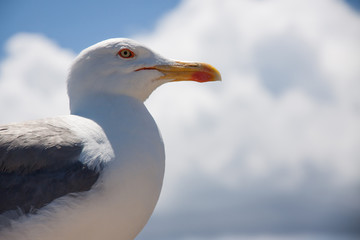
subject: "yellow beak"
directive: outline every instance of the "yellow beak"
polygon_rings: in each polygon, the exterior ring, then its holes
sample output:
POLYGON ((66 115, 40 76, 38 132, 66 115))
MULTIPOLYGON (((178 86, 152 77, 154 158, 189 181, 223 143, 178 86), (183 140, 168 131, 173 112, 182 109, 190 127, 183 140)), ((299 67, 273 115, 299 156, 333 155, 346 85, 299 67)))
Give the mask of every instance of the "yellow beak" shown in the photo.
POLYGON ((172 82, 175 81, 194 81, 202 83, 202 82, 217 81, 221 81, 221 76, 218 70, 210 65, 205 63, 185 62, 176 61, 175 64, 163 65, 157 65, 153 67, 149 67, 140 69, 138 70, 146 70, 144 69, 152 70, 156 70, 160 72, 164 75, 159 78, 159 80, 168 80, 172 82))

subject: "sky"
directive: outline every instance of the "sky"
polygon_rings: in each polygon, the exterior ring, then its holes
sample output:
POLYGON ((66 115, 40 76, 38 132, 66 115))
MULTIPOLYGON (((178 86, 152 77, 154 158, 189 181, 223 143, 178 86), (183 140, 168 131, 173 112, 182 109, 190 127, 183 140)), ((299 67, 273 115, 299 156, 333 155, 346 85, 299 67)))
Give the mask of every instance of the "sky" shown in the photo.
POLYGON ((146 104, 158 124, 164 139, 167 159, 164 185, 159 202, 151 219, 137 240, 205 240, 266 240, 270 239, 291 240, 357 239, 360 235, 360 73, 360 26, 359 5, 357 1, 323 0, 314 1, 308 0, 221 0, 145 1, 103 1, 99 3, 88 1, 73 3, 62 1, 53 5, 44 1, 5 1, 0 3, 0 112, 0 124, 69 113, 65 79, 72 60, 80 50, 98 41, 111 37, 129 37, 141 42, 166 57, 182 60, 207 62, 219 69, 223 78, 222 82, 204 84, 190 83, 174 83, 162 86, 147 100, 146 104))
MULTIPOLYGON (((4 45, 7 39, 18 32, 29 32, 42 34, 59 44, 61 47, 69 49, 78 53, 83 49, 95 43, 108 38, 123 36, 130 36, 136 33, 143 32, 150 32, 161 17, 178 5, 179 0, 169 0, 165 1, 157 0, 148 1, 142 0, 123 1, 109 0, 102 1, 88 0, 83 0, 73 1, 69 0, 59 1, 35 0, 0 0, 0 45, 4 45)), ((0 57, 5 56, 3 47, 0 51, 0 57)))

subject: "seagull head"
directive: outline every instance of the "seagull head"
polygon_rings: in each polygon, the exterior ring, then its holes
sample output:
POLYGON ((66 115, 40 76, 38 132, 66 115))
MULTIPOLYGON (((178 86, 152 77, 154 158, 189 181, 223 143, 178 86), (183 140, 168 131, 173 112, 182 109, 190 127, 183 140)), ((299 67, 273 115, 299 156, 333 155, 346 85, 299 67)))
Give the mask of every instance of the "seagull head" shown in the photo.
POLYGON ((205 82, 221 80, 220 73, 213 67, 208 64, 192 62, 184 62, 167 59, 163 57, 142 45, 130 39, 119 38, 115 38, 100 42, 82 51, 75 60, 71 68, 68 79, 68 92, 70 100, 70 107, 72 108, 85 99, 94 95, 124 95, 132 97, 141 101, 145 101, 154 90, 159 86, 167 82, 182 81, 188 81, 205 82))

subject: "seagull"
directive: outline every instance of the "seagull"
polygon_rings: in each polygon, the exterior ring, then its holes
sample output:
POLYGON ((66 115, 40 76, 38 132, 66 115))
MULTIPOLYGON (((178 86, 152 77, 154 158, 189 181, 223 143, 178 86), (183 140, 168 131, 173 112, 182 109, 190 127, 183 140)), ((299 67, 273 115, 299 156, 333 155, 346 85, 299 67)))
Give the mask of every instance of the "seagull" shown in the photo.
POLYGON ((203 63, 175 61, 165 58, 133 40, 122 38, 113 38, 98 43, 82 51, 75 59, 69 72, 67 83, 71 114, 0 126, 0 239, 9 240, 43 240, 114 239, 127 240, 134 239, 146 224, 152 213, 158 200, 162 186, 165 164, 165 155, 163 142, 156 123, 143 103, 156 88, 167 82, 186 81, 207 82, 221 80, 220 72, 210 65, 203 63))

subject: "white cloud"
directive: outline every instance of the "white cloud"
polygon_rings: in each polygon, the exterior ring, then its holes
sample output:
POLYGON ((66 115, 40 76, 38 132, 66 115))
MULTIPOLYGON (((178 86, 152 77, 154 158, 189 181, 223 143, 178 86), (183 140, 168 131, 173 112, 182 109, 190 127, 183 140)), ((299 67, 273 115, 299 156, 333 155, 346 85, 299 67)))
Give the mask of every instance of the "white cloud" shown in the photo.
POLYGON ((223 75, 223 82, 219 84, 198 85, 187 83, 165 86, 158 90, 147 103, 163 133, 167 148, 167 173, 163 192, 157 214, 144 233, 144 238, 159 237, 217 235, 226 233, 293 232, 331 231, 338 232, 355 230, 355 218, 359 221, 359 191, 357 187, 360 181, 360 100, 359 96, 360 60, 360 28, 360 18, 340 1, 286 1, 282 0, 264 1, 184 1, 177 9, 162 20, 153 35, 137 37, 166 56, 188 60, 199 60, 208 62, 218 67, 223 75), (166 232, 161 226, 166 223, 172 227, 166 232))
POLYGON ((6 46, 7 57, 1 62, 0 69, 0 111, 3 113, 0 117, 0 123, 6 123, 10 122, 50 116, 68 113, 68 100, 66 94, 66 85, 65 81, 68 69, 74 56, 72 52, 60 48, 52 41, 43 36, 35 34, 18 34, 10 38, 6 46))
MULTIPOLYGON (((252 1, 187 0, 160 21, 156 30, 148 35, 135 38, 167 57, 211 63, 219 69, 223 77, 223 82, 206 84, 186 83, 174 83, 163 86, 154 93, 146 103, 160 127, 166 144, 167 166, 163 192, 154 216, 139 239, 328 239, 329 235, 335 235, 334 239, 347 239, 343 233, 356 233, 356 225, 360 218, 359 190, 360 176, 360 82, 360 28, 360 18, 340 1, 332 0, 311 1, 307 0, 288 1, 284 0, 252 1)), ((5 122, 67 113, 67 105, 64 79, 73 54, 59 47, 43 36, 20 34, 9 40, 7 47, 8 57, 0 64, 0 110, 8 114, 0 116, 0 122, 5 122)))

